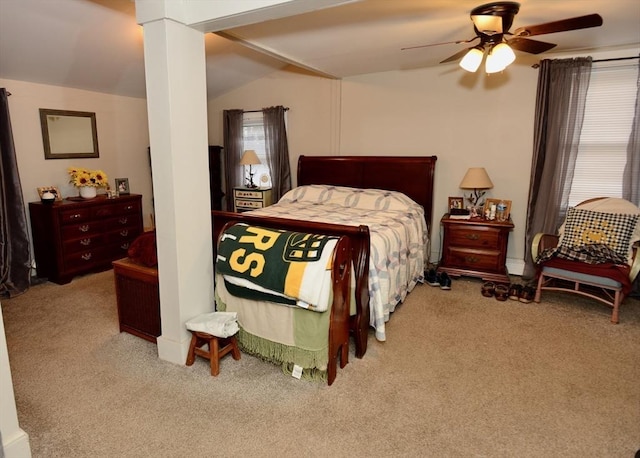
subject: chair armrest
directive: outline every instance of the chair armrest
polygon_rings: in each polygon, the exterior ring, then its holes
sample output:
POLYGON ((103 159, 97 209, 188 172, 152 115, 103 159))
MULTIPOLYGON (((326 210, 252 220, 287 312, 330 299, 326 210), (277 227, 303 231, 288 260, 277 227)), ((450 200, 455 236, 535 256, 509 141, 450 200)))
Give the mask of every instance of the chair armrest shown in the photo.
POLYGON ((640 271, 640 242, 636 242, 633 246, 633 254, 631 268, 629 276, 631 282, 633 283, 636 277, 640 271))
POLYGON ((553 248, 557 246, 559 240, 559 236, 550 234, 541 233, 537 233, 533 238, 531 250, 534 263, 540 255, 544 250, 549 248, 553 248))

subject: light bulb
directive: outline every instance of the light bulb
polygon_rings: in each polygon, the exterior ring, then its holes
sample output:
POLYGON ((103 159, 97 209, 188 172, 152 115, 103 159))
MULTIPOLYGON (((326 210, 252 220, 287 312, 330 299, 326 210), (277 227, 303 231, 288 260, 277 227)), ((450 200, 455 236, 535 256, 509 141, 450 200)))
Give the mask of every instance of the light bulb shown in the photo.
POLYGON ((484 54, 481 49, 475 48, 469 49, 469 51, 460 62, 460 67, 467 71, 471 72, 475 72, 479 67, 481 63, 484 54))
POLYGON ((505 43, 500 43, 493 48, 492 53, 495 57, 499 59, 499 60, 505 69, 509 65, 514 62, 516 56, 512 49, 505 43))
POLYGON ((492 53, 487 56, 485 67, 486 73, 489 74, 500 72, 507 67, 501 63, 499 58, 492 53))

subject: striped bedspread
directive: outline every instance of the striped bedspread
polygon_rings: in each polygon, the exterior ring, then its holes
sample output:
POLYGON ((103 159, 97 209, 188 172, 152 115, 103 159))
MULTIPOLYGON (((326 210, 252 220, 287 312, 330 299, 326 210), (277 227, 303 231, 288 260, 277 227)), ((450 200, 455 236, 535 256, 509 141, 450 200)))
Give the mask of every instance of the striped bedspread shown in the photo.
POLYGON ((422 207, 403 194, 391 191, 375 190, 364 190, 335 186, 314 185, 298 187, 287 193, 278 203, 263 209, 252 211, 251 214, 301 220, 332 223, 356 226, 363 224, 369 227, 371 239, 371 254, 369 264, 370 323, 375 330, 376 338, 381 341, 386 340, 385 324, 396 307, 415 286, 418 282, 423 282, 425 264, 428 260, 428 245, 426 224, 422 207))

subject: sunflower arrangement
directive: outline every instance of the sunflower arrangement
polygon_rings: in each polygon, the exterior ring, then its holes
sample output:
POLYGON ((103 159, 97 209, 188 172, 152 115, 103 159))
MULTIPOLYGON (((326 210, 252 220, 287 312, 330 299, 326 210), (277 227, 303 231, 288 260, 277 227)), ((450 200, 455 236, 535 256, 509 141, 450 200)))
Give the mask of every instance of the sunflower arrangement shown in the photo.
POLYGON ((108 179, 106 174, 101 170, 91 170, 83 168, 71 167, 67 171, 70 177, 70 183, 77 187, 108 187, 108 179))

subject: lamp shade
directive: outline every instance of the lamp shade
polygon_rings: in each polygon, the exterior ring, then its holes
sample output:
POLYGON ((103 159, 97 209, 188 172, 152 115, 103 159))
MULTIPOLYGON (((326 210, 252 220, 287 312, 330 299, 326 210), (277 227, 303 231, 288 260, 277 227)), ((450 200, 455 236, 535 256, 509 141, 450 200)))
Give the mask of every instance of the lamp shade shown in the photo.
POLYGON ((261 164, 261 162, 258 157, 255 151, 253 150, 246 150, 243 154, 239 163, 239 165, 256 165, 261 164))
POLYGON ((464 57, 459 64, 461 68, 467 71, 471 72, 475 72, 479 67, 482 61, 484 53, 480 48, 474 47, 468 51, 464 57))
POLYGON ((460 188, 465 189, 488 189, 493 188, 493 184, 486 171, 485 168, 479 167, 474 168, 469 168, 459 186, 460 188))

